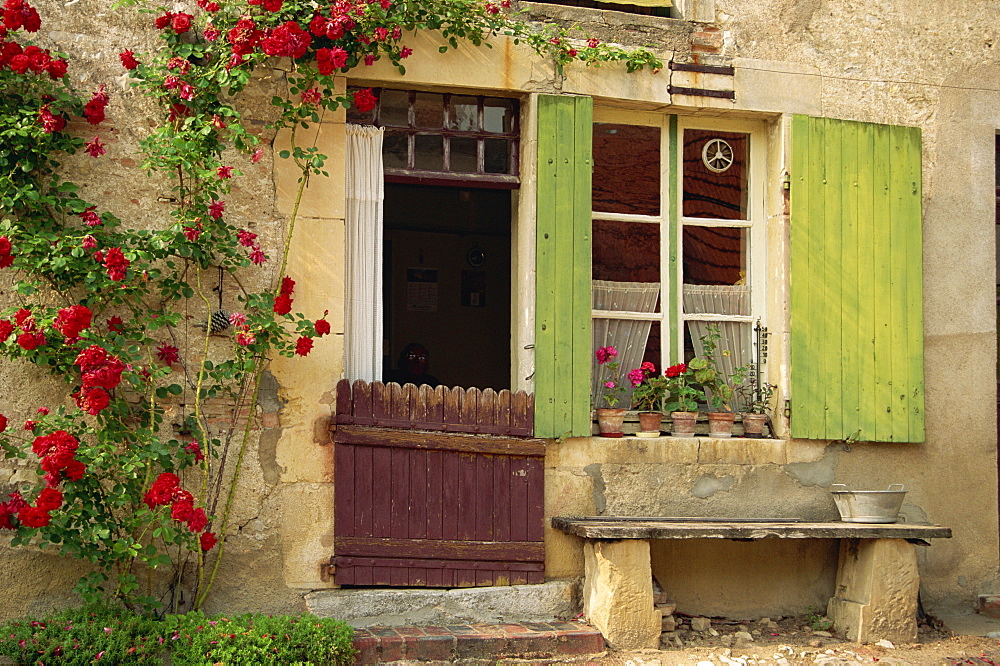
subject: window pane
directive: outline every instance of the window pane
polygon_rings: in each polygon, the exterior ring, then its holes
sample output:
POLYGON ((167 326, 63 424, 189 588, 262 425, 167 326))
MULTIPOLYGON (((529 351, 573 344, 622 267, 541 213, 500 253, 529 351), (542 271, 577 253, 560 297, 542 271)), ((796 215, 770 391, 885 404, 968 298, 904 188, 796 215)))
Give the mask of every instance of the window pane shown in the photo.
POLYGON ((512 154, 512 141, 504 139, 484 139, 484 145, 485 152, 484 161, 484 169, 486 173, 497 173, 504 174, 511 173, 512 154))
POLYGON ((443 136, 439 135, 433 135, 417 134, 415 138, 414 169, 439 171, 443 171, 443 136))
POLYGON ((450 109, 449 128, 454 130, 469 131, 478 131, 478 103, 476 97, 462 96, 453 95, 450 99, 450 109))
POLYGON ((450 170, 453 172, 470 172, 475 173, 477 170, 477 142, 476 138, 455 137, 450 138, 450 170))
POLYGON ((414 126, 422 128, 443 128, 444 116, 443 95, 432 93, 416 93, 416 99, 414 107, 414 126))
POLYGON ((660 128, 651 127, 598 123, 594 125, 593 144, 593 211, 606 212, 658 215, 660 211, 660 128))
POLYGON ((592 243, 592 279, 622 282, 637 282, 660 283, 660 226, 657 224, 595 220, 593 224, 592 243))
POLYGON ((387 90, 383 90, 379 100, 379 121, 381 125, 386 126, 406 127, 409 126, 408 117, 408 106, 409 94, 403 91, 387 90))
POLYGON ((503 133, 513 133, 514 121, 515 104, 514 100, 496 99, 486 99, 484 103, 484 130, 488 132, 503 133))
POLYGON ((741 220, 747 219, 749 160, 748 151, 749 139, 747 134, 720 132, 705 130, 684 130, 683 216, 690 217, 741 220))
POLYGON ((683 231, 683 282, 687 284, 708 285, 733 285, 746 283, 748 229, 729 227, 705 227, 685 225, 683 231))
POLYGON ((384 167, 393 168, 407 168, 408 141, 406 135, 400 132, 386 131, 383 140, 383 163, 384 167))

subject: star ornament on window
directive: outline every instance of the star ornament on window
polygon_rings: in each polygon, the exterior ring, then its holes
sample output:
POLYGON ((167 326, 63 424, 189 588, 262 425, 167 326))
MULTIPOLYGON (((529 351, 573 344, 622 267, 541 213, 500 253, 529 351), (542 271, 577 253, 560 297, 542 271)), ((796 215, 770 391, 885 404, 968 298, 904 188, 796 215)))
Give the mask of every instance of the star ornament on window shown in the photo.
POLYGON ((708 141, 703 147, 702 156, 703 162, 706 167, 713 172, 718 173, 726 172, 734 163, 734 152, 731 146, 725 140, 716 138, 708 141))

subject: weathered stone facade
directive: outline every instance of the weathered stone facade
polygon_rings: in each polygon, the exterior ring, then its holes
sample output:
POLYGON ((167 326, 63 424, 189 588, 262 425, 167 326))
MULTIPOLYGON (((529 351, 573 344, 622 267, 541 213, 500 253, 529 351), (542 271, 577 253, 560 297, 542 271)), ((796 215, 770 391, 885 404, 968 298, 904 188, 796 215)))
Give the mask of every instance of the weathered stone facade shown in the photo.
MULTIPOLYGON (((352 73, 342 83, 518 95, 523 101, 521 192, 514 254, 516 338, 530 340, 532 326, 532 94, 550 92, 593 96, 597 105, 709 117, 753 118, 765 123, 768 147, 768 250, 774 286, 768 303, 773 380, 788 382, 787 219, 782 213, 780 183, 788 161, 787 124, 790 113, 921 127, 923 133, 924 303, 927 439, 918 445, 787 440, 748 442, 571 439, 550 442, 546 465, 546 515, 674 515, 836 518, 828 487, 834 482, 875 489, 900 481, 909 487, 903 518, 950 526, 955 536, 918 552, 923 604, 930 609, 969 603, 981 592, 995 591, 998 551, 995 395, 996 351, 995 308, 989 275, 994 274, 995 136, 1000 126, 1000 68, 994 48, 1000 21, 982 2, 951 3, 947 11, 920 1, 716 0, 712 24, 531 4, 540 16, 578 23, 598 38, 653 47, 665 59, 734 65, 735 100, 673 96, 666 89, 676 71, 627 73, 613 65, 590 69, 572 65, 560 76, 552 64, 502 38, 492 48, 465 48, 441 56, 434 37, 414 35, 405 78, 384 62, 352 73)), ((333 333, 306 359, 274 359, 258 412, 259 425, 238 487, 239 499, 225 561, 207 610, 298 611, 307 592, 335 586, 323 570, 333 546, 333 456, 326 428, 343 365, 344 229, 344 114, 328 114, 314 131, 332 177, 312 180, 301 209, 289 263, 304 311, 329 310, 333 333)), ((110 128, 100 132, 109 154, 97 161, 82 156, 67 163, 68 176, 84 186, 82 193, 132 225, 160 225, 167 213, 157 199, 170 195, 164 183, 144 177, 137 143, 148 129, 154 108, 128 87, 116 53, 156 47, 145 15, 96 0, 63 3, 41 0, 36 4, 46 23, 37 43, 70 54, 72 82, 84 89, 108 82, 110 128)), ((652 571, 684 612, 708 615, 775 615, 824 606, 834 587, 838 544, 756 544, 657 543, 652 546, 652 571)), ((258 165, 235 153, 230 162, 244 172, 228 201, 227 215, 259 235, 272 256, 287 224, 295 178, 277 155, 285 139, 268 135, 269 98, 282 91, 284 71, 277 62, 273 71, 261 71, 246 94, 245 108, 265 142, 265 158, 258 165)), ((0 615, 10 617, 68 603, 80 566, 41 551, 1 548, 0 568, 9 584, 0 615)), ((33 413, 51 381, 26 367, 0 367, 5 413, 19 416, 33 413)), ((549 578, 578 578, 585 569, 584 549, 579 540, 550 530, 546 537, 546 565, 549 578)), ((517 388, 530 388, 532 353, 519 345, 511 366, 517 388)), ((0 484, 14 484, 26 471, 2 470, 0 484)), ((252 279, 267 282, 277 267, 270 263, 252 279)))

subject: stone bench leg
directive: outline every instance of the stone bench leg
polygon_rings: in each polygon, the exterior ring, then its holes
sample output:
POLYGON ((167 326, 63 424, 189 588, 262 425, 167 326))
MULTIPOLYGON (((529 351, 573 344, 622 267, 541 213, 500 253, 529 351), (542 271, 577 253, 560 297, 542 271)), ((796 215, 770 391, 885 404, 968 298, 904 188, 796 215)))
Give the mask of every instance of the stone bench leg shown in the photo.
POLYGON ((584 547, 585 561, 584 612, 589 622, 599 629, 610 646, 616 649, 658 648, 661 629, 661 618, 653 603, 651 566, 649 541, 636 539, 616 541, 586 541, 584 547))
POLYGON ((828 614, 836 628, 852 641, 863 643, 872 643, 884 639, 897 643, 912 643, 917 641, 916 611, 919 582, 915 546, 903 539, 841 539, 835 596, 829 601, 828 614))

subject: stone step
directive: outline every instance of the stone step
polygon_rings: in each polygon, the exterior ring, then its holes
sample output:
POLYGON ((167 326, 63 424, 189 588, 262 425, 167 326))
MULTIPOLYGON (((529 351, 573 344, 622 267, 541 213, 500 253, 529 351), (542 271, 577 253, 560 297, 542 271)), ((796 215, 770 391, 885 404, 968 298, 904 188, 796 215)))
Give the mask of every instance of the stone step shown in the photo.
POLYGON ((405 662, 475 663, 478 659, 490 664, 505 658, 532 659, 563 658, 601 653, 605 650, 602 634, 590 625, 577 622, 552 621, 497 624, 459 624, 439 626, 371 627, 356 629, 354 645, 359 652, 355 663, 359 665, 405 662))

